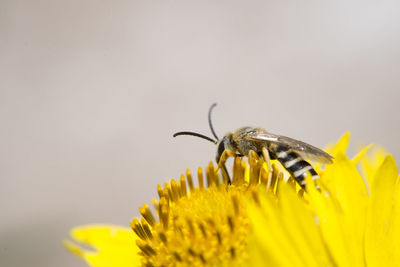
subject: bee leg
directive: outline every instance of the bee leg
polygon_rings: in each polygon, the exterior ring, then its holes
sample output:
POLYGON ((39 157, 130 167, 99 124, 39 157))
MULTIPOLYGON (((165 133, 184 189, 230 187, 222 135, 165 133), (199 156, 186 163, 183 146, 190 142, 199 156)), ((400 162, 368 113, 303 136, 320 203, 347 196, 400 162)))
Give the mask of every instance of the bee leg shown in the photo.
POLYGON ((222 154, 218 163, 218 168, 221 168, 225 182, 226 180, 228 184, 231 185, 231 180, 225 164, 227 159, 230 157, 234 157, 237 155, 233 151, 226 149, 222 154))
POLYGON ((265 147, 263 147, 262 149, 262 153, 265 163, 266 161, 268 172, 268 183, 267 188, 269 188, 271 183, 272 179, 273 168, 272 168, 270 155, 268 149, 265 147))

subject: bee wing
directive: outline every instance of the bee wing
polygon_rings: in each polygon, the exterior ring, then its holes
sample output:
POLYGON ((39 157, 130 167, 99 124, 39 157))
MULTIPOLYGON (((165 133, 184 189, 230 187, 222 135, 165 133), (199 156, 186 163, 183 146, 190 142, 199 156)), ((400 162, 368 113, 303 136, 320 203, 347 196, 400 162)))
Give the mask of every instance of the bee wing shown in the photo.
POLYGON ((300 154, 304 159, 312 161, 317 162, 328 164, 332 163, 333 157, 327 153, 320 149, 304 142, 295 139, 266 132, 254 132, 256 133, 251 133, 246 136, 246 138, 253 141, 257 141, 270 143, 274 143, 278 145, 284 146, 291 150, 292 150, 300 154))

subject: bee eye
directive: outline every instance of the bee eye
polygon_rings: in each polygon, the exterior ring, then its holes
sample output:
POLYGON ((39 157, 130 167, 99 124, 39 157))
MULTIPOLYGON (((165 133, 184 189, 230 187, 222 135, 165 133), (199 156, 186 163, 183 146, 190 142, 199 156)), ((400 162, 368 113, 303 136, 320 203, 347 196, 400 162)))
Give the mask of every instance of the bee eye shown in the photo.
POLYGON ((223 141, 221 141, 218 146, 217 152, 217 156, 216 160, 218 164, 220 159, 220 158, 225 149, 225 146, 223 141))
POLYGON ((223 142, 221 142, 218 147, 218 154, 221 155, 222 155, 223 151, 224 153, 225 147, 225 146, 223 142))

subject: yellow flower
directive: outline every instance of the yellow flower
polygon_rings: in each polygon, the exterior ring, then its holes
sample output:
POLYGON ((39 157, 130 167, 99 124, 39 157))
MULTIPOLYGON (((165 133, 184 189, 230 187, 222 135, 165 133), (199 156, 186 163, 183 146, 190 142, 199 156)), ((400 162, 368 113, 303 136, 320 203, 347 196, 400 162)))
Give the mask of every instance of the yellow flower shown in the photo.
POLYGON ((220 179, 216 168, 210 163, 203 178, 202 168, 198 170, 198 187, 194 186, 193 180, 189 171, 178 180, 158 187, 159 200, 153 200, 154 212, 145 204, 139 209, 142 219, 133 219, 130 226, 133 230, 115 226, 92 226, 74 228, 71 234, 75 241, 94 246, 95 250, 86 250, 70 241, 64 242, 69 249, 86 260, 90 266, 289 266, 400 266, 400 184, 395 163, 392 156, 379 151, 369 156, 365 155, 369 147, 364 148, 354 159, 349 159, 345 154, 349 138, 348 134, 328 150, 335 158, 334 163, 325 167, 316 166, 320 179, 321 192, 317 190, 309 178, 306 194, 286 172, 275 165, 271 180, 264 162, 255 153, 248 156, 249 165, 237 157, 234 162, 232 186, 220 179), (362 172, 362 176, 356 165, 360 162, 362 172))

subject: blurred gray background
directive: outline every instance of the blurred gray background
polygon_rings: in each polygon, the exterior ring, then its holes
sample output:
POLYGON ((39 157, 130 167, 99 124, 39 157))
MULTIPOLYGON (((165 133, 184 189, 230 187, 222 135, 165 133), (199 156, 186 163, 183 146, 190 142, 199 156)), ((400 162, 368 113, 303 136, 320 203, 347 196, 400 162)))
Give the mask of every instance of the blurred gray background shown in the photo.
POLYGON ((400 80, 400 1, 170 1, 95 1, 85 0, 55 1, 1 0, 0 8, 0 266, 86 266, 83 262, 66 252, 61 243, 73 226, 98 222, 125 225, 138 214, 137 207, 156 196, 156 185, 179 175, 187 168, 194 170, 214 159, 215 146, 206 141, 190 137, 171 138, 174 131, 191 130, 210 135, 207 120, 207 110, 214 101, 218 103, 213 116, 216 130, 220 136, 240 126, 249 125, 263 126, 272 132, 293 137, 321 147, 337 139, 346 131, 353 132, 353 144, 374 142, 382 144, 400 161, 399 121, 398 112, 400 80))

